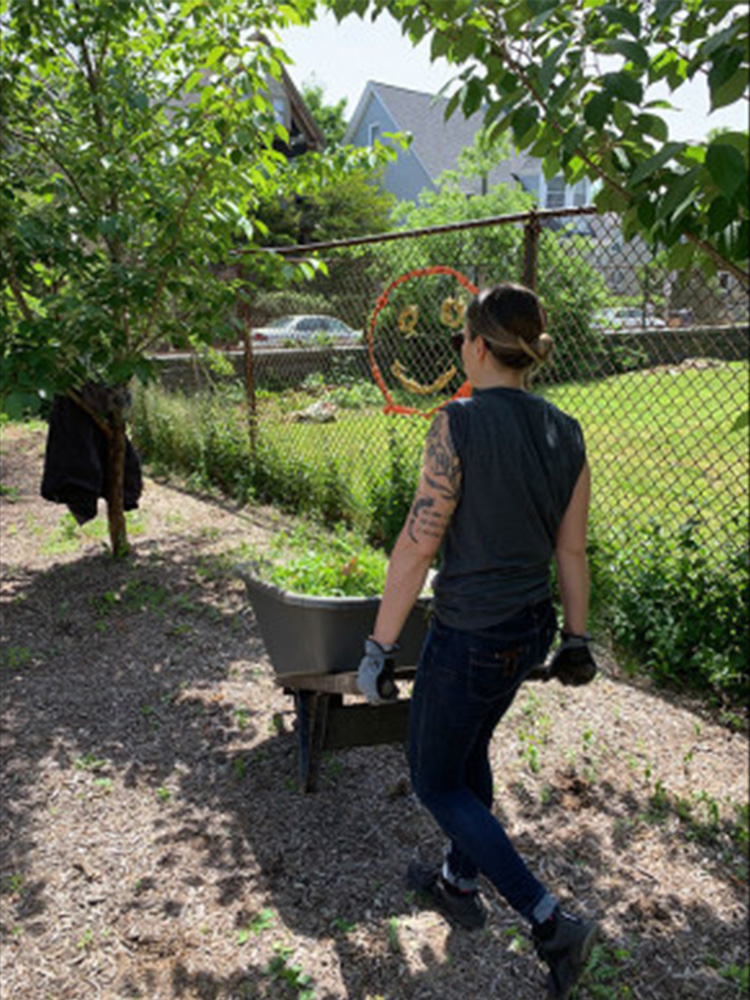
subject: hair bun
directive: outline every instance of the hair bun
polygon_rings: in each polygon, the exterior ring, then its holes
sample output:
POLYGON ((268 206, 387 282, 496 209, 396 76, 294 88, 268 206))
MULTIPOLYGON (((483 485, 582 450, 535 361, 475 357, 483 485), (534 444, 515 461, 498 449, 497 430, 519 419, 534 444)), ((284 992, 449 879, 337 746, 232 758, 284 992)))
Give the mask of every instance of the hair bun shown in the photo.
POLYGON ((553 339, 548 333, 544 332, 539 335, 532 343, 533 349, 542 361, 546 361, 554 347, 554 343, 553 339))

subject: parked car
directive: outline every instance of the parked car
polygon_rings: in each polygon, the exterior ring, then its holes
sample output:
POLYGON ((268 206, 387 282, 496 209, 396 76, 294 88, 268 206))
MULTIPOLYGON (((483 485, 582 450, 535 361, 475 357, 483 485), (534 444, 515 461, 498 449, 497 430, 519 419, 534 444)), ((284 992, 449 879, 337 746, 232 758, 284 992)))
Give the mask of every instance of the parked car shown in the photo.
POLYGON ((694 315, 691 308, 684 308, 670 312, 667 322, 667 326, 671 328, 682 328, 694 326, 694 315))
POLYGON ((281 346, 288 344, 305 344, 313 346, 317 344, 335 344, 358 343, 362 338, 361 332, 353 329, 340 319, 327 315, 290 315, 276 318, 265 326, 253 330, 253 341, 260 345, 281 346))
POLYGON ((628 330, 658 329, 666 326, 664 320, 656 316, 651 312, 638 306, 622 307, 607 308, 600 311, 595 318, 594 326, 607 332, 617 332, 628 330))

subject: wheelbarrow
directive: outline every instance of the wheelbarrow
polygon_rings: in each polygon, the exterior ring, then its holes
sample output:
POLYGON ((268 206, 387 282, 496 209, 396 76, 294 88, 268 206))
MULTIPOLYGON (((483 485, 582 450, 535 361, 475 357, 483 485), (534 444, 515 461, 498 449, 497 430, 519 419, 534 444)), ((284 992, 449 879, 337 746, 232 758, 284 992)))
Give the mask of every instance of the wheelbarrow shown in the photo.
MULTIPOLYGON (((364 639, 372 630, 380 601, 379 597, 320 597, 292 593, 258 579, 249 567, 239 567, 238 574, 245 584, 275 676, 275 682, 294 698, 299 749, 299 782, 304 791, 316 790, 321 757, 325 751, 354 747, 406 742, 409 700, 402 699, 376 706, 344 700, 360 694, 357 685, 357 669, 362 656, 364 639)), ((428 624, 430 598, 420 598, 412 610, 401 634, 394 677, 397 682, 413 679, 428 624)))
MULTIPOLYGON (((267 583, 254 575, 252 567, 242 566, 236 571, 244 583, 275 675, 275 683, 294 699, 298 739, 299 783, 304 792, 313 792, 317 786, 321 757, 328 750, 407 742, 409 699, 403 698, 376 706, 363 702, 357 684, 357 669, 362 656, 364 639, 371 633, 380 601, 380 597, 321 597, 296 594, 267 583), (352 696, 359 696, 355 704, 344 699, 352 696)), ((430 598, 422 596, 411 610, 400 636, 394 676, 396 682, 413 680, 429 621, 430 598)), ((546 671, 541 667, 532 675, 536 679, 546 679, 546 671)))

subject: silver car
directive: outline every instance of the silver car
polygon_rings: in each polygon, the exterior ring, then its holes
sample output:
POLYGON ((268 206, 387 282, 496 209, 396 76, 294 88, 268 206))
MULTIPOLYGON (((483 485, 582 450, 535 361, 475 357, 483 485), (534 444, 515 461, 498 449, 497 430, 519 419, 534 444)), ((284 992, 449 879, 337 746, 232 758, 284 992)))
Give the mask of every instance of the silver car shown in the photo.
POLYGON ((325 315, 293 315, 276 318, 267 325, 253 330, 253 341, 260 346, 282 346, 288 344, 306 344, 310 346, 333 344, 359 343, 362 339, 362 332, 354 330, 341 320, 333 316, 325 315))

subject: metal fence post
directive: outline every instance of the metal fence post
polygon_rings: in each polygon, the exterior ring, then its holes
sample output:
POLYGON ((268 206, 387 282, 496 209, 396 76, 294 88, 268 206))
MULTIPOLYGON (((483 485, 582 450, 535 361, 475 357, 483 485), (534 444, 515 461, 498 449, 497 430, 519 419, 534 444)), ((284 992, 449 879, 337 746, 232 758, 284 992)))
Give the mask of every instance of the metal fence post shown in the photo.
POLYGON ((523 279, 525 286, 536 291, 537 279, 539 234, 542 226, 536 213, 532 210, 524 227, 524 252, 523 279))
POLYGON ((257 410, 254 361, 250 322, 251 311, 249 304, 239 292, 237 300, 237 310, 242 326, 242 339, 244 351, 244 377, 245 389, 248 411, 248 423, 251 457, 255 460, 257 444, 257 410))

